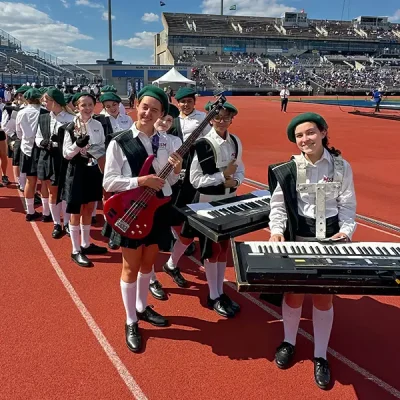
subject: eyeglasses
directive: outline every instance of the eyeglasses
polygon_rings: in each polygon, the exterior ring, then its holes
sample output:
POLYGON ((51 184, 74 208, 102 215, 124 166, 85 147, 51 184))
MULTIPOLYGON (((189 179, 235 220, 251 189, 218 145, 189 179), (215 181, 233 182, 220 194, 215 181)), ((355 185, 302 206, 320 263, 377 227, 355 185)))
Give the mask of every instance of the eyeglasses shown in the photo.
POLYGON ((217 122, 230 122, 232 121, 232 117, 227 117, 223 118, 218 115, 214 117, 214 120, 217 122))

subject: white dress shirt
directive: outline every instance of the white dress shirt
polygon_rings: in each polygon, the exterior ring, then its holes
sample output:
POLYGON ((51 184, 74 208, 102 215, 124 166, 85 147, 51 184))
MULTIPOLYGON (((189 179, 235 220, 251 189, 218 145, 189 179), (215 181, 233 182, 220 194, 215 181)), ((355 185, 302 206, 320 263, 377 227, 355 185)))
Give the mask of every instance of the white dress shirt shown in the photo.
MULTIPOLYGON (((90 148, 96 146, 101 147, 101 146, 105 147, 105 139, 104 130, 102 124, 98 121, 91 118, 85 123, 82 123, 82 129, 88 133, 85 134, 89 135, 89 142, 87 148, 81 148, 77 146, 76 142, 72 143, 72 141, 69 132, 66 132, 64 137, 63 150, 63 154, 64 158, 70 160, 74 157, 79 153, 84 156, 85 156, 87 152, 90 152, 90 148)), ((79 116, 79 115, 72 118, 76 125, 79 116)))
POLYGON ((132 118, 128 115, 119 113, 117 117, 115 118, 107 113, 105 114, 108 118, 109 117, 112 127, 114 133, 130 129, 133 124, 133 122, 132 118))
MULTIPOLYGON (((199 111, 195 109, 192 113, 183 117, 180 113, 179 118, 183 138, 184 143, 190 135, 200 124, 206 118, 206 113, 199 111)), ((204 129, 200 137, 204 136, 210 131, 211 127, 209 124, 204 129)))
MULTIPOLYGON (((103 187, 108 192, 120 192, 136 188, 138 187, 138 177, 132 177, 132 172, 127 159, 123 151, 119 145, 115 140, 111 140, 106 153, 106 161, 104 170, 103 187)), ((146 150, 148 155, 153 155, 152 142, 152 137, 157 134, 159 137, 159 147, 157 152, 157 156, 153 161, 152 166, 157 174, 161 171, 168 161, 170 154, 176 151, 182 144, 181 140, 165 133, 158 133, 155 129, 153 135, 149 138, 146 134, 138 130, 134 122, 131 128, 133 138, 139 137, 146 150)), ((172 193, 171 186, 178 181, 179 175, 172 172, 166 179, 165 184, 162 190, 165 196, 170 196, 172 193)))
POLYGON ((290 95, 290 93, 288 89, 283 89, 280 91, 280 95, 281 99, 288 98, 290 95))
MULTIPOLYGON (((58 133, 58 129, 63 125, 70 123, 74 120, 75 116, 64 111, 62 111, 57 115, 52 112, 50 112, 50 136, 58 133)), ((41 148, 40 144, 44 139, 43 135, 40 128, 40 124, 39 123, 35 139, 36 145, 41 148)), ((54 142, 53 141, 53 145, 55 148, 58 144, 54 142)))
MULTIPOLYGON (((326 195, 326 218, 332 217, 338 215, 340 231, 340 233, 344 233, 351 239, 356 227, 355 216, 356 218, 356 198, 354 188, 352 169, 350 165, 347 161, 343 160, 344 168, 342 187, 338 197, 334 197, 334 192, 328 192, 326 195)), ((331 154, 324 148, 324 152, 320 160, 313 164, 307 160, 303 155, 307 165, 306 169, 307 183, 321 183, 333 179, 334 165, 331 154)), ((283 234, 286 228, 287 218, 287 214, 284 201, 283 192, 278 182, 278 184, 272 195, 271 200, 270 225, 271 234, 283 234)), ((299 215, 302 216, 315 219, 316 203, 316 194, 301 193, 297 192, 298 210, 299 215)))
POLYGON ((30 157, 35 143, 35 139, 40 113, 40 105, 29 104, 18 112, 16 120, 16 132, 19 139, 21 139, 21 150, 25 155, 30 157))
MULTIPOLYGON (((13 118, 11 113, 11 118, 8 113, 5 109, 2 114, 2 118, 1 127, 8 136, 11 137, 16 133, 16 118, 13 118)), ((25 106, 21 105, 20 110, 25 106)), ((16 106, 18 105, 16 104, 12 104, 16 106)))
MULTIPOLYGON (((205 137, 206 139, 209 135, 219 145, 221 153, 221 160, 224 165, 227 166, 231 160, 236 159, 237 169, 232 178, 238 181, 240 186, 244 179, 245 168, 241 158, 237 158, 236 149, 233 140, 228 132, 225 140, 224 138, 220 137, 213 127, 205 137)), ((211 175, 204 174, 196 153, 193 159, 190 170, 190 182, 196 190, 201 187, 217 186, 224 183, 226 180, 223 172, 217 172, 211 175)), ((231 189, 227 188, 227 194, 223 195, 208 195, 200 194, 200 201, 204 202, 213 201, 229 197, 229 195, 236 195, 229 193, 231 189)), ((240 139, 236 136, 239 145, 241 146, 240 139)), ((225 168, 221 168, 222 171, 225 168)))

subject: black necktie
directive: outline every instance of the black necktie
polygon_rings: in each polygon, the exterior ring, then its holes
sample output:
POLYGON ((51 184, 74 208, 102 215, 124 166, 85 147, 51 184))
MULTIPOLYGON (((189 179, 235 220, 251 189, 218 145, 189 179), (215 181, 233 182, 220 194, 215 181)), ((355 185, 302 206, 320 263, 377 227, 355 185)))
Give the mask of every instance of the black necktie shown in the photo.
POLYGON ((154 156, 157 157, 157 154, 159 146, 159 136, 158 134, 154 134, 152 138, 152 148, 154 156))

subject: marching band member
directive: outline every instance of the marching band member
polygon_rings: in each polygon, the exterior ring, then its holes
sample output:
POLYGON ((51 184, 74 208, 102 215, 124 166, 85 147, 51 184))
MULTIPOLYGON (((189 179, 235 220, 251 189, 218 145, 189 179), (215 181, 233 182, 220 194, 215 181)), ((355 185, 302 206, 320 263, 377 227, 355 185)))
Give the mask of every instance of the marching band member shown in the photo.
MULTIPOLYGON (((174 119, 174 123, 172 129, 167 133, 179 137, 184 142, 205 118, 206 114, 203 112, 195 109, 196 97, 196 91, 188 87, 182 87, 176 93, 175 98, 178 102, 180 113, 178 117, 174 119)), ((172 218, 173 228, 175 232, 176 241, 173 247, 170 258, 163 267, 163 271, 167 273, 179 287, 187 287, 187 281, 182 275, 177 265, 179 260, 184 254, 188 256, 193 254, 195 250, 195 244, 192 238, 184 237, 180 234, 184 218, 178 211, 172 210, 172 218)), ((190 152, 185 155, 183 162, 183 172, 178 183, 174 185, 172 201, 176 207, 183 207, 193 202, 196 191, 191 184, 189 178, 191 161, 193 156, 194 148, 190 152)), ((157 283, 158 289, 150 287, 151 292, 155 298, 163 298, 165 294, 161 286, 161 284, 157 283)), ((203 136, 211 129, 209 125, 202 132, 203 136)))
MULTIPOLYGON (((348 162, 342 159, 339 151, 328 145, 328 125, 321 115, 310 113, 297 115, 290 123, 287 130, 289 140, 297 145, 301 154, 293 157, 289 162, 269 167, 269 185, 272 193, 270 219, 271 241, 317 240, 328 237, 335 240, 350 240, 355 230, 356 204, 352 171, 348 162)), ((333 295, 312 295, 313 303, 314 349, 314 375, 316 383, 323 390, 330 384, 330 370, 327 358, 327 351, 333 320, 333 295)), ((296 337, 301 316, 304 294, 291 294, 285 293, 282 305, 284 332, 284 341, 277 349, 275 361, 278 367, 282 369, 287 368, 293 359, 295 353, 296 337)))
MULTIPOLYGON (((175 152, 182 143, 173 140, 171 136, 164 133, 158 133, 154 127, 155 122, 169 111, 168 98, 162 90, 153 86, 145 86, 138 95, 137 120, 128 131, 123 132, 112 139, 107 149, 103 185, 106 192, 119 192, 129 190, 141 186, 149 187, 157 191, 159 196, 171 196, 171 185, 177 181, 181 169, 182 161, 181 157, 175 152), (168 162, 174 166, 173 171, 165 181, 153 174, 145 176, 138 176, 142 166, 149 155, 156 155, 152 165, 157 174, 168 162)), ((107 224, 102 233, 122 248, 123 264, 120 285, 126 313, 125 335, 128 348, 134 352, 139 352, 142 347, 142 341, 137 319, 147 321, 155 326, 168 326, 168 320, 153 310, 147 303, 149 283, 152 275, 152 267, 158 254, 159 248, 171 242, 171 229, 169 221, 170 202, 160 207, 155 214, 152 229, 148 236, 140 240, 133 240, 118 234, 107 224)))
MULTIPOLYGON (((2 178, 0 182, 0 187, 2 187, 9 184, 10 183, 8 179, 7 172, 8 161, 7 140, 7 135, 3 128, 1 128, 0 131, 0 162, 2 174, 2 178)), ((1 96, 0 98, 0 120, 2 120, 4 108, 5 108, 5 103, 3 103, 1 96)))
MULTIPOLYGON (((104 115, 108 117, 111 123, 112 128, 112 132, 109 133, 113 134, 125 130, 130 129, 133 123, 132 119, 129 115, 125 114, 121 114, 120 109, 120 105, 122 101, 119 96, 112 92, 105 92, 99 99, 103 106, 104 115)), ((110 135, 109 137, 106 137, 106 146, 111 139, 110 135)), ((116 135, 111 135, 112 136, 116 135)))
MULTIPOLYGON (((219 114, 213 118, 211 131, 205 136, 197 141, 195 145, 196 152, 190 168, 190 182, 198 192, 197 198, 199 202, 210 202, 236 196, 236 191, 239 185, 243 182, 245 169, 242 160, 242 147, 239 138, 228 131, 234 117, 238 114, 238 110, 230 103, 225 102, 219 114)), ((229 298, 223 291, 223 285, 227 260, 227 253, 229 245, 229 240, 216 243, 200 234, 201 258, 203 260, 209 291, 207 302, 208 307, 213 309, 220 315, 224 317, 232 317, 240 310, 240 306, 229 298)), ((185 223, 181 233, 183 237, 189 229, 185 223)), ((210 103, 205 107, 209 111, 210 103)))
MULTIPOLYGON (((103 87, 102 87, 100 91, 102 97, 105 93, 112 93, 116 94, 117 93, 117 89, 112 85, 107 85, 103 87)), ((123 104, 122 103, 122 99, 121 102, 119 104, 119 112, 121 115, 125 115, 126 114, 126 110, 123 104)), ((107 114, 107 110, 103 109, 100 113, 101 115, 105 115, 107 114)))
POLYGON ((94 96, 85 92, 78 92, 74 97, 74 103, 78 110, 78 114, 74 117, 73 122, 61 128, 60 135, 64 137, 62 153, 64 158, 69 161, 64 183, 60 174, 59 190, 62 199, 67 203, 66 212, 71 214, 69 227, 72 246, 71 259, 78 265, 82 267, 93 267, 92 263, 86 255, 97 255, 106 253, 108 249, 96 245, 90 242, 91 217, 95 202, 102 200, 102 174, 99 167, 104 163, 105 147, 105 140, 104 131, 101 123, 92 118, 96 100, 94 96))
MULTIPOLYGON (((38 127, 39 115, 49 112, 41 108, 41 100, 42 94, 36 88, 31 88, 25 92, 24 97, 28 105, 18 112, 16 119, 16 133, 21 142, 20 171, 26 174, 27 180, 24 193, 27 211, 26 217, 26 221, 32 221, 39 218, 42 215, 34 210, 34 197, 36 189, 37 179, 38 148, 36 147, 35 140, 36 132, 38 127)), ((51 218, 48 199, 42 197, 43 212, 42 221, 49 222, 51 218)))
POLYGON ((20 172, 20 170, 21 142, 16 133, 16 119, 18 112, 25 106, 23 94, 31 88, 27 86, 22 86, 17 90, 15 92, 15 97, 12 105, 6 105, 2 115, 1 127, 9 138, 9 145, 12 155, 12 160, 13 172, 17 179, 19 190, 23 192, 25 188, 26 180, 26 174, 20 172))
MULTIPOLYGON (((55 88, 49 88, 43 97, 44 103, 49 113, 40 116, 39 120, 39 124, 35 140, 36 144, 40 149, 37 174, 38 178, 49 192, 45 197, 49 197, 49 205, 51 214, 54 224, 54 228, 51 236, 56 239, 61 238, 63 231, 61 225, 61 219, 62 203, 57 203, 58 184, 62 158, 58 145, 59 141, 58 131, 61 126, 72 122, 75 115, 66 108, 66 103, 63 93, 59 90, 55 88)), ((69 223, 64 212, 64 227, 69 223)))

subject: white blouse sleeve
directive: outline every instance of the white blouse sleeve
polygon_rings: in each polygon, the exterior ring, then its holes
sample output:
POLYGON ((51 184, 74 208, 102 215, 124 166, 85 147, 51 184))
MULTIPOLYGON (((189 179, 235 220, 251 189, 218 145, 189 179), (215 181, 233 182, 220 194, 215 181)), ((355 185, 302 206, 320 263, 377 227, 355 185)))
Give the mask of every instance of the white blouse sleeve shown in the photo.
MULTIPOLYGON (((170 140, 171 141, 171 145, 170 150, 171 148, 170 154, 177 151, 181 146, 182 142, 180 138, 171 135, 167 135, 169 141, 170 140)), ((175 174, 172 170, 171 174, 168 175, 167 179, 168 183, 172 186, 173 185, 179 180, 179 175, 181 174, 175 174)))
POLYGON ((72 142, 69 131, 67 130, 66 130, 64 135, 63 150, 63 157, 67 159, 67 160, 71 160, 74 157, 80 152, 80 148, 76 145, 76 143, 77 142, 73 143, 72 142))
POLYGON ((109 145, 106 152, 106 160, 104 170, 103 187, 106 192, 121 192, 136 188, 138 187, 138 178, 125 176, 122 173, 123 166, 125 161, 123 152, 121 148, 115 140, 112 140, 109 145))
POLYGON ((278 234, 283 235, 286 229, 286 225, 288 217, 287 218, 287 213, 285 205, 283 192, 281 187, 278 183, 271 197, 270 206, 271 209, 269 219, 270 219, 269 226, 271 231, 271 235, 278 234))

